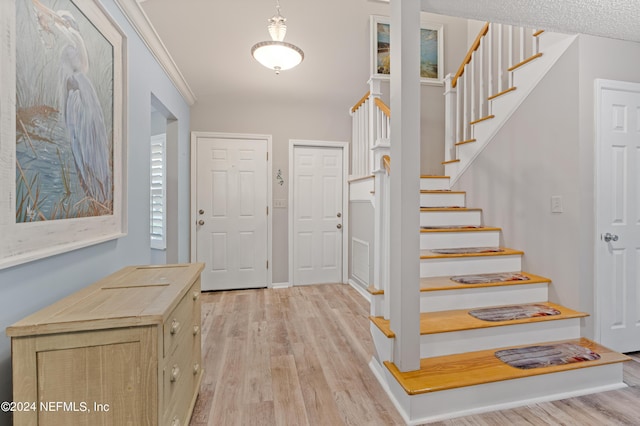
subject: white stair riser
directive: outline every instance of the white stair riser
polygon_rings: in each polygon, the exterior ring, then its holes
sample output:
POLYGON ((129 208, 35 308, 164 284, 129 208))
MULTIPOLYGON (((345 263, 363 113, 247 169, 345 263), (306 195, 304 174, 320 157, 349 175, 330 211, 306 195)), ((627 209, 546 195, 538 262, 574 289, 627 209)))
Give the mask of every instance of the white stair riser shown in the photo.
POLYGON ((548 283, 538 283, 536 284, 523 284, 488 287, 472 287, 468 288, 436 291, 428 291, 420 293, 420 312, 431 312, 449 310, 478 308, 513 304, 545 302, 548 300, 548 283))
POLYGON ((522 345, 533 345, 540 342, 570 339, 576 339, 580 337, 580 318, 572 318, 552 321, 543 321, 532 323, 508 325, 471 330, 465 330, 456 332, 421 335, 420 344, 420 357, 424 358, 462 353, 504 347, 522 345))
POLYGON ((375 295, 371 295, 370 304, 370 316, 385 316, 384 309, 384 294, 379 294, 375 295))
POLYGON ((459 167, 460 163, 459 162, 455 162, 453 163, 449 163, 444 165, 445 174, 452 177, 458 175, 459 171, 459 167))
POLYGON ((462 210, 458 211, 420 211, 420 226, 457 226, 461 225, 478 226, 482 224, 482 211, 478 210, 462 210))
POLYGON ((414 395, 408 395, 391 374, 385 366, 378 367, 373 359, 369 365, 390 395, 394 404, 408 425, 415 425, 485 412, 512 408, 530 404, 561 399, 627 387, 622 381, 623 375, 622 363, 610 364, 564 371, 553 374, 545 374, 522 378, 414 395), (380 372, 384 372, 384 377, 380 377, 380 372))
POLYGON ((496 247, 500 245, 500 231, 472 231, 464 232, 422 232, 420 235, 420 249, 453 248, 480 247, 496 247))
POLYGON ((428 193, 420 193, 420 207, 465 207, 465 193, 456 193, 446 192, 442 192, 428 193))
POLYGON ((449 178, 421 178, 420 183, 420 190, 449 190, 450 188, 449 178))
POLYGON ((373 340, 375 349, 374 354, 375 359, 382 365, 382 362, 391 360, 393 356, 393 347, 395 339, 393 338, 389 338, 374 324, 370 321, 370 330, 373 340))
POLYGON ((461 275, 521 271, 521 255, 498 255, 494 256, 484 256, 447 258, 421 259, 420 266, 420 277, 431 277, 461 275))

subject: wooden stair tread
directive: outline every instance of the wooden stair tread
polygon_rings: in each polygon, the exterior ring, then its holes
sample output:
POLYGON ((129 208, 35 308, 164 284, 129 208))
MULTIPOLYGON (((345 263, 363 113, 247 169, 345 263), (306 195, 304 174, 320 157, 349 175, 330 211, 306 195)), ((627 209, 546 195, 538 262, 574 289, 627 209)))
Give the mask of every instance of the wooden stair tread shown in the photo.
POLYGON ((476 142, 476 139, 474 138, 470 139, 469 139, 457 142, 453 145, 458 146, 470 143, 476 142))
POLYGON ((485 121, 495 118, 495 115, 491 114, 470 122, 469 125, 474 126, 472 125, 478 124, 485 121))
POLYGON ((518 369, 500 361, 494 354, 496 350, 509 349, 533 345, 520 345, 511 347, 420 359, 420 370, 405 372, 400 372, 392 362, 386 360, 384 364, 408 394, 412 395, 501 381, 535 376, 545 374, 622 362, 630 360, 628 356, 620 354, 587 339, 582 338, 556 342, 546 342, 539 345, 567 342, 580 345, 586 347, 599 354, 601 358, 597 360, 578 362, 568 364, 529 369, 518 369))
MULTIPOLYGON (((530 278, 527 280, 521 280, 494 282, 473 284, 462 284, 451 280, 449 276, 441 277, 430 277, 420 278, 420 292, 448 290, 465 289, 488 287, 504 286, 515 285, 538 284, 543 283, 548 284, 552 281, 547 278, 524 272, 517 272, 530 278)), ((377 295, 383 295, 385 291, 371 286, 367 289, 370 294, 377 295)))
MULTIPOLYGON (((473 232, 496 231, 501 231, 501 228, 495 227, 490 227, 481 226, 477 227, 461 227, 441 228, 427 229, 421 228, 420 231, 421 233, 436 232, 473 232)), ((451 208, 452 210, 456 210, 461 208, 451 208)))
POLYGON ((421 206, 420 211, 427 212, 448 211, 482 211, 482 209, 480 208, 455 207, 422 207, 421 206))
POLYGON ((454 163, 459 162, 461 161, 458 159, 452 159, 454 160, 450 160, 441 162, 442 166, 443 165, 454 163))
POLYGON ((504 251, 498 252, 491 252, 450 254, 445 254, 435 253, 431 250, 425 249, 420 250, 420 258, 423 259, 455 258, 481 257, 500 256, 518 255, 522 255, 525 253, 522 251, 508 248, 500 247, 504 251))
MULTIPOLYGON (((560 311, 559 315, 542 316, 505 321, 484 321, 474 317, 468 313, 473 309, 466 309, 432 312, 424 312, 420 314, 420 334, 424 335, 487 328, 520 324, 586 317, 588 314, 576 311, 566 307, 549 302, 533 303, 536 305, 543 305, 560 311)), ((394 338, 395 334, 390 327, 390 321, 386 320, 382 317, 370 317, 371 321, 389 338, 394 338)))
POLYGON ((495 282, 472 284, 462 284, 451 280, 449 276, 443 277, 426 277, 420 279, 420 291, 434 291, 447 290, 464 289, 501 286, 549 283, 552 281, 547 278, 524 272, 517 272, 530 278, 527 280, 520 280, 495 282))
POLYGON ((451 178, 449 176, 439 175, 421 175, 420 178, 423 179, 427 179, 431 178, 436 179, 447 179, 451 178))

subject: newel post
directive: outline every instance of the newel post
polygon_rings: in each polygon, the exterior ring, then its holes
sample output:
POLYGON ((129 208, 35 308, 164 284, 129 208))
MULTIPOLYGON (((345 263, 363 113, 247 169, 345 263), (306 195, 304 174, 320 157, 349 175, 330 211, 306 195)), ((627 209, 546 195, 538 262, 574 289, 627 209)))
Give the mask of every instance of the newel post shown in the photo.
POLYGON ((448 74, 445 78, 444 82, 445 84, 445 90, 444 94, 445 98, 445 162, 456 158, 455 154, 456 132, 455 126, 456 126, 457 99, 456 95, 457 89, 452 86, 452 75, 448 74))

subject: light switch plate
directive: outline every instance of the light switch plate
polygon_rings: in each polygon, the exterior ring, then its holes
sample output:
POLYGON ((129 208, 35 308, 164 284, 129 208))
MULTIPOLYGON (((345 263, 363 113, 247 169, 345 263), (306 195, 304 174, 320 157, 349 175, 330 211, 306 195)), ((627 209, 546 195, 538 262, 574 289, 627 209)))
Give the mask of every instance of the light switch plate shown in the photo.
POLYGON ((557 195, 555 196, 551 196, 551 212, 554 213, 562 213, 563 211, 562 196, 557 195))
POLYGON ((273 207, 276 208, 286 208, 287 206, 287 200, 285 199, 274 199, 273 207))

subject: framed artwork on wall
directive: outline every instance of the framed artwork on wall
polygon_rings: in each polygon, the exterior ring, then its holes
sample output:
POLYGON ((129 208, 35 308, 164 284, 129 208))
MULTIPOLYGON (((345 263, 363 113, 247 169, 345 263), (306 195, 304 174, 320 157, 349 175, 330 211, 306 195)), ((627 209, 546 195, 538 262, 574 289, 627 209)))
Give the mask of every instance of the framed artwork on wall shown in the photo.
MULTIPOLYGON (((444 59, 443 48, 444 44, 443 25, 421 20, 420 45, 420 75, 422 84, 429 84, 442 85, 444 76, 444 59)), ((370 19, 371 33, 370 41, 371 61, 371 75, 381 78, 388 78, 390 74, 390 25, 388 17, 371 15, 370 19)))
POLYGON ((126 38, 99 3, 93 0, 7 0, 0 3, 0 54, 3 59, 0 68, 0 210, 0 268, 11 266, 120 237, 126 234, 126 178, 125 173, 126 151, 126 38))

